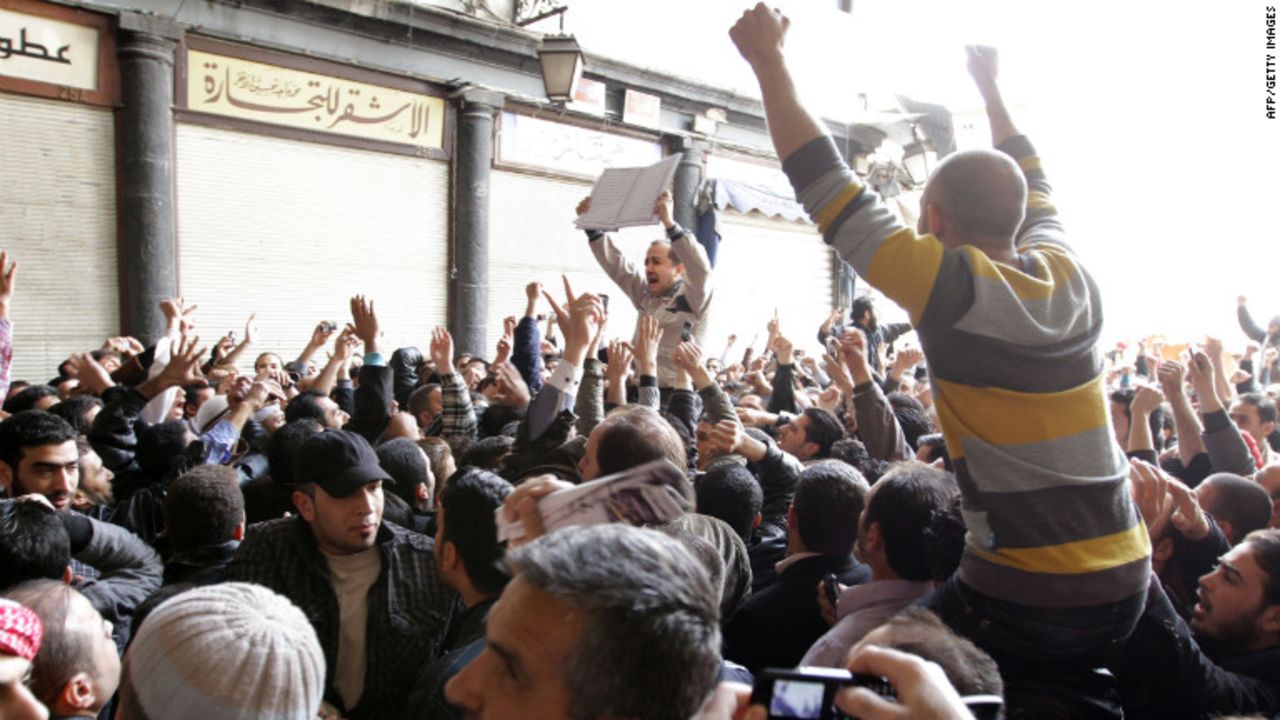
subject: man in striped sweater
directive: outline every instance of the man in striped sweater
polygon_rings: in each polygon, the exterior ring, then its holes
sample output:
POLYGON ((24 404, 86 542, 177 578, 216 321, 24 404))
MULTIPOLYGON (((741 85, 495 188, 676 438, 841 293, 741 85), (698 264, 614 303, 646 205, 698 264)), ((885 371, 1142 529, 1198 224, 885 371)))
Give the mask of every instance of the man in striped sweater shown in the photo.
POLYGON ((997 149, 955 153, 940 165, 924 189, 918 230, 903 227, 846 165, 821 124, 800 104, 782 52, 788 20, 762 3, 745 14, 729 33, 759 79, 772 140, 798 196, 830 245, 871 284, 908 311, 928 360, 938 413, 963 494, 963 510, 968 532, 960 571, 930 601, 950 623, 973 637, 1000 661, 1089 661, 1127 635, 1142 609, 1150 572, 1148 536, 1128 493, 1126 458, 1111 435, 1101 358, 1096 346, 1102 319, 1100 295, 1092 279, 1069 249, 1031 143, 1014 128, 997 88, 995 50, 971 47, 969 68, 985 100, 997 149))

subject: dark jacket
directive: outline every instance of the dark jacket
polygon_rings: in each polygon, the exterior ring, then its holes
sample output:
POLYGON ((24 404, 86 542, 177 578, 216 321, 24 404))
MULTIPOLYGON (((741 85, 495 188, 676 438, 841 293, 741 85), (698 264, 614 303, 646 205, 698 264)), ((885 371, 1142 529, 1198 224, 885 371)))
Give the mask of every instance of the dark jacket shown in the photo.
POLYGON ((724 657, 741 664, 754 674, 767 667, 792 668, 800 662, 807 651, 829 628, 821 616, 815 592, 826 573, 834 573, 843 585, 856 585, 870 580, 870 569, 849 555, 819 555, 798 560, 779 574, 776 581, 765 589, 751 595, 726 627, 724 657))
POLYGON ((145 619, 154 609, 167 600, 187 590, 223 582, 227 565, 229 565, 241 542, 233 540, 219 545, 203 546, 184 552, 178 552, 165 564, 163 586, 144 601, 135 612, 133 620, 133 631, 135 635, 145 619))
POLYGON ((344 429, 358 433, 372 444, 376 444, 389 422, 392 397, 393 373, 389 366, 373 366, 366 363, 361 368, 359 374, 360 385, 354 390, 354 410, 348 423, 344 429))
POLYGON ((450 631, 444 647, 444 655, 433 663, 424 667, 413 687, 407 707, 402 716, 405 720, 424 720, 461 719, 464 715, 461 709, 448 703, 444 694, 445 684, 483 651, 485 636, 485 622, 489 612, 497 600, 495 596, 461 612, 450 631))
POLYGON ((92 567, 97 574, 93 578, 77 577, 73 584, 105 619, 113 624, 113 637, 119 648, 124 648, 130 633, 130 622, 137 607, 152 593, 160 587, 163 569, 159 555, 133 533, 114 525, 93 520, 78 513, 59 513, 70 538, 72 556, 76 561, 92 567))
POLYGON ((407 408, 409 395, 416 389, 419 380, 418 369, 424 359, 422 353, 418 348, 410 346, 397 349, 392 355, 389 364, 393 374, 393 395, 400 407, 407 408))
POLYGON ((1158 582, 1153 580, 1148 593, 1147 608, 1124 646, 1122 658, 1115 670, 1127 720, 1170 720, 1207 718, 1226 715, 1273 714, 1280 712, 1280 647, 1239 655, 1210 655, 1198 645, 1186 623, 1178 616, 1158 582))
POLYGON ((763 503, 761 509, 762 522, 753 532, 748 550, 753 576, 752 592, 758 592, 773 583, 777 577, 776 564, 785 558, 787 549, 787 512, 793 500, 795 485, 804 467, 799 460, 770 443, 764 456, 755 468, 763 493, 763 503))
POLYGON ((531 394, 536 394, 542 385, 543 360, 541 353, 541 335, 536 318, 524 317, 518 323, 514 334, 511 361, 521 374, 531 394))
POLYGON ((458 597, 441 582, 433 556, 434 540, 383 521, 375 540, 382 559, 382 571, 368 593, 367 660, 364 692, 356 708, 345 708, 333 685, 340 631, 339 603, 331 584, 328 564, 320 553, 309 524, 297 517, 263 523, 251 527, 226 573, 226 581, 255 582, 288 597, 310 619, 324 652, 326 663, 326 700, 343 711, 347 720, 371 720, 398 717, 403 710, 407 691, 420 668, 438 657, 458 597))

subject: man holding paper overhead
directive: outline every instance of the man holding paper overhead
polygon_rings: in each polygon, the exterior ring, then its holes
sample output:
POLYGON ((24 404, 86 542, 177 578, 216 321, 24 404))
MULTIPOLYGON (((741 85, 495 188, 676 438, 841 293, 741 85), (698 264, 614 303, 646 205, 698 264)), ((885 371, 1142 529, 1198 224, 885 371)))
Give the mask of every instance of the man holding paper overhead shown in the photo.
MULTIPOLYGON (((662 333, 659 349, 657 382, 661 388, 680 388, 679 372, 671 360, 673 352, 683 339, 695 338, 701 341, 712 296, 711 267, 705 251, 692 234, 673 221, 670 192, 662 192, 653 211, 666 230, 666 238, 654 241, 646 251, 643 273, 623 256, 607 234, 599 230, 586 230, 592 251, 603 269, 622 290, 641 314, 652 315, 658 320, 662 333)), ((589 196, 578 205, 577 214, 582 217, 590 208, 592 200, 589 196)))

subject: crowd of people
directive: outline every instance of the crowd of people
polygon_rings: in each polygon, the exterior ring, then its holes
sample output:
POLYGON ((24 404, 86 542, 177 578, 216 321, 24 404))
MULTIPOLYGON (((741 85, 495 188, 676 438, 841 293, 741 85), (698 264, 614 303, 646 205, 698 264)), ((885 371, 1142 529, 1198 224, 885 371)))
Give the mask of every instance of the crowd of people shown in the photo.
POLYGON ((1059 221, 1041 163, 999 95, 995 50, 969 48, 969 70, 987 106, 994 148, 949 156, 926 184, 918 228, 905 228, 862 183, 797 95, 783 55, 788 19, 760 3, 729 31, 760 83, 770 130, 785 172, 828 243, 869 283, 908 312, 911 323, 882 324, 865 296, 806 327, 783 327, 776 318, 743 319, 768 333, 763 347, 709 352, 704 320, 715 308, 713 270, 693 235, 674 222, 668 194, 654 208, 666 232, 636 268, 601 231, 588 231, 585 245, 641 315, 630 337, 608 338, 602 289, 551 291, 531 281, 523 315, 507 318, 494 353, 459 353, 443 327, 418 347, 384 348, 374 301, 353 296, 350 322, 320 321, 297 356, 254 348, 254 332, 202 344, 196 308, 181 297, 163 301, 167 332, 149 346, 126 336, 66 359, 46 384, 10 378, 17 262, 0 254, 0 718, 646 718, 679 720, 782 716, 763 691, 771 669, 840 668, 888 680, 893 696, 848 683, 833 695, 838 711, 860 718, 1280 718, 1280 435, 1276 415, 1280 316, 1262 329, 1239 298, 1241 337, 1176 348, 1154 339, 1103 351, 1098 344, 1105 304, 1059 221), (546 530, 539 508, 545 497, 660 460, 688 474, 695 510, 649 527, 617 523, 546 530), (499 520, 521 526, 519 538, 499 540, 499 520))

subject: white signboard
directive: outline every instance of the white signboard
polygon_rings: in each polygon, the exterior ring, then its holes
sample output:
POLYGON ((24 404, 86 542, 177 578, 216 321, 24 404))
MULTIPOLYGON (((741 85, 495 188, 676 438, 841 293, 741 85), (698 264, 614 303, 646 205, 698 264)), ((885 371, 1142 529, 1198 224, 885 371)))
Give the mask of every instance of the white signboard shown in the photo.
POLYGON ((642 140, 504 111, 501 117, 501 131, 498 152, 499 162, 546 170, 594 179, 606 168, 648 166, 663 159, 662 145, 654 141, 642 140))
POLYGON ((0 9, 0 75, 86 90, 97 90, 99 42, 98 29, 0 9))

